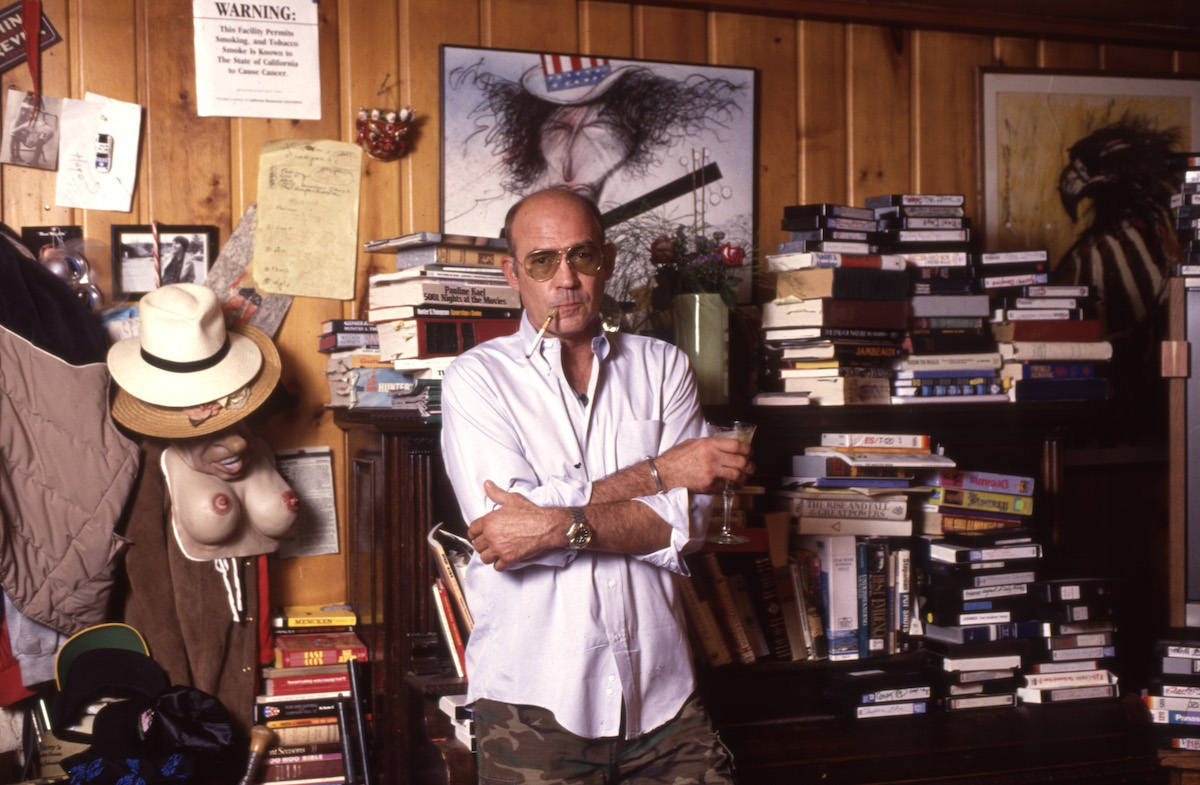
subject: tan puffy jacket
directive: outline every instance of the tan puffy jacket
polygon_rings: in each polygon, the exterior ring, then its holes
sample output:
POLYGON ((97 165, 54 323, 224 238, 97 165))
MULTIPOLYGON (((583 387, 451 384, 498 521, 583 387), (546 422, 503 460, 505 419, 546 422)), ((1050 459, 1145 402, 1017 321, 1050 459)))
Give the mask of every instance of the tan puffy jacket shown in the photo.
POLYGON ((139 467, 139 448, 117 430, 111 419, 108 404, 109 376, 105 363, 71 365, 0 326, 0 585, 23 615, 68 636, 104 620, 116 570, 126 542, 115 530, 139 467))

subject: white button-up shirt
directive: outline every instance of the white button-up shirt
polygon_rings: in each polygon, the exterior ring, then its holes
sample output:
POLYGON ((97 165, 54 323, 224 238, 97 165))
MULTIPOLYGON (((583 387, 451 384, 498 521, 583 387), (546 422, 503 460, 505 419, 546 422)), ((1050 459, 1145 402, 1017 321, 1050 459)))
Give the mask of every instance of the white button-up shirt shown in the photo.
MULTIPOLYGON (((679 489, 639 498, 673 528, 669 547, 643 556, 554 549, 500 573, 475 556, 467 567, 465 584, 475 626, 467 645, 468 702, 481 698, 546 708, 571 732, 590 739, 618 735, 624 700, 627 738, 641 735, 671 720, 695 687, 682 603, 676 592, 672 573, 687 574, 681 556, 701 545, 712 497, 679 489)), ((593 482, 703 433, 703 419, 686 356, 672 344, 623 333, 593 339, 593 365, 585 404, 572 390, 563 373, 559 339, 547 335, 530 359, 524 356, 536 333, 524 316, 517 334, 491 340, 461 355, 446 372, 444 380, 442 444, 446 467, 465 520, 470 522, 495 507, 482 488, 486 479, 541 506, 585 506, 590 497, 593 482)))

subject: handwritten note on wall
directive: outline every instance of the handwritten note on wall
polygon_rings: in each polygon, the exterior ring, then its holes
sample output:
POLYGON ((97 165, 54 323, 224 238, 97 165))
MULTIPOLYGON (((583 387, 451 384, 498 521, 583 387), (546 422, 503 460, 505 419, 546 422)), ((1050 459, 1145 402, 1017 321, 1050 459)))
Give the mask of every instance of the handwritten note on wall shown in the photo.
POLYGON ((88 93, 83 101, 72 99, 62 99, 61 136, 58 170, 56 177, 56 204, 63 207, 130 212, 137 173, 137 155, 141 126, 142 106, 88 93))
POLYGON ((260 155, 256 228, 254 238, 253 275, 264 292, 348 300, 354 297, 358 213, 362 150, 355 144, 325 140, 276 140, 265 145, 260 155))

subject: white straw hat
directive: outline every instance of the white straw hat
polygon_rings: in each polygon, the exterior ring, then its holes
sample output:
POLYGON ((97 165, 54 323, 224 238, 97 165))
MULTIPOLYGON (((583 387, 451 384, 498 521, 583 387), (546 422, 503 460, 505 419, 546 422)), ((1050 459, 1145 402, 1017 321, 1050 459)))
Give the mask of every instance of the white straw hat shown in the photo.
POLYGON ((184 438, 213 432, 247 416, 269 396, 280 376, 279 354, 268 336, 255 328, 241 325, 227 330, 215 293, 204 285, 186 283, 166 285, 145 295, 139 303, 140 335, 112 345, 106 358, 110 374, 119 387, 112 409, 117 421, 141 433, 168 438, 184 438), (249 385, 250 401, 240 409, 227 410, 196 427, 190 424, 182 409, 219 400, 249 385))

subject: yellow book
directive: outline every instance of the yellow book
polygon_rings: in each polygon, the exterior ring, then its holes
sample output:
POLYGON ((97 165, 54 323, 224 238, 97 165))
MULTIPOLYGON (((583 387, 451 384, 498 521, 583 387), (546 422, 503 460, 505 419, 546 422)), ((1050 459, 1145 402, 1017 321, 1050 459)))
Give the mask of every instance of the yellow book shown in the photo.
POLYGON ((273 626, 287 628, 329 627, 351 627, 357 624, 357 614, 348 603, 324 603, 318 604, 288 605, 281 608, 272 619, 273 626))
POLYGON ((928 501, 935 505, 1011 514, 1030 515, 1033 511, 1033 497, 1029 496, 951 488, 933 487, 928 501))

